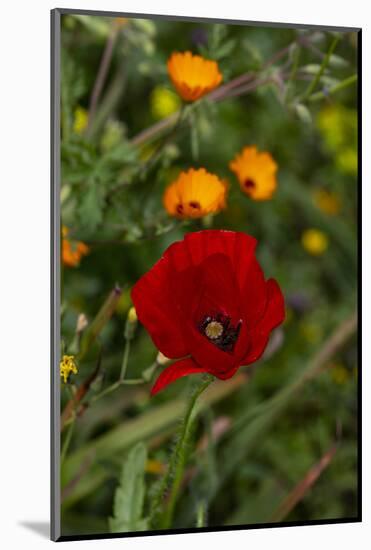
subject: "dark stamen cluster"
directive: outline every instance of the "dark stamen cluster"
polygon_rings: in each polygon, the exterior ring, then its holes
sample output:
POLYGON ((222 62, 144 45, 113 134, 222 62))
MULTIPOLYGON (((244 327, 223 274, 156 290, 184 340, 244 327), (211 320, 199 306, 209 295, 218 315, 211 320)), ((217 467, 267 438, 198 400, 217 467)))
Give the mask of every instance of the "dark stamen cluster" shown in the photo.
POLYGON ((241 320, 235 325, 231 325, 231 317, 222 313, 217 313, 214 315, 209 315, 203 318, 198 327, 199 331, 208 338, 208 340, 224 351, 229 352, 233 352, 241 327, 242 322, 241 320), (207 336, 206 329, 211 322, 216 322, 221 324, 223 328, 221 335, 217 338, 212 339, 207 336))

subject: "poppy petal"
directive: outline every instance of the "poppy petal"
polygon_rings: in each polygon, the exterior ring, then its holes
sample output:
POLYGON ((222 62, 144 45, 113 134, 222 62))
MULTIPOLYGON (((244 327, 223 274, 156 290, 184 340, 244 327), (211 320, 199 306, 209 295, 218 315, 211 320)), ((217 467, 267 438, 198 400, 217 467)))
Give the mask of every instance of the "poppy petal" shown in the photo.
POLYGON ((177 242, 171 245, 166 251, 164 256, 169 258, 171 264, 176 271, 181 271, 192 265, 196 266, 202 263, 205 259, 214 254, 226 254, 230 259, 233 270, 236 274, 239 287, 242 288, 245 281, 246 273, 246 267, 252 259, 256 245, 256 239, 244 233, 225 230, 204 230, 197 232, 192 232, 185 235, 184 241, 177 242))
POLYGON ((202 293, 196 314, 199 317, 195 319, 196 323, 201 320, 200 316, 210 314, 213 312, 223 312, 232 318, 232 320, 238 322, 241 318, 239 305, 240 303, 239 289, 236 283, 232 265, 229 257, 223 254, 218 253, 210 256, 202 262, 199 268, 201 274, 200 283, 202 289, 202 293))
POLYGON ((205 372, 209 372, 218 376, 228 372, 236 365, 236 359, 234 355, 225 351, 223 351, 209 341, 207 337, 204 336, 195 329, 194 328, 190 344, 191 348, 190 353, 197 363, 202 366, 205 372))
POLYGON ((173 382, 179 378, 187 375, 197 373, 202 373, 206 371, 197 365, 191 358, 186 358, 175 362, 163 370, 157 379, 151 391, 152 396, 156 394, 163 389, 169 384, 173 382))
POLYGON ((269 279, 266 284, 267 290, 267 307, 263 317, 250 335, 251 346, 247 355, 241 360, 241 364, 246 365, 256 361, 261 357, 268 343, 270 332, 280 324, 282 323, 285 317, 285 312, 284 299, 280 288, 274 279, 269 279))
POLYGON ((183 323, 176 303, 172 294, 170 285, 171 277, 167 260, 163 258, 156 263, 154 267, 143 276, 139 280, 134 286, 131 293, 132 300, 135 306, 138 318, 147 329, 156 347, 166 356, 170 358, 174 358, 183 357, 188 354, 187 345, 182 330, 183 323))
POLYGON ((241 308, 244 313, 244 318, 249 328, 254 327, 262 317, 266 309, 267 303, 268 288, 262 269, 254 256, 246 272, 246 281, 241 292, 241 308))

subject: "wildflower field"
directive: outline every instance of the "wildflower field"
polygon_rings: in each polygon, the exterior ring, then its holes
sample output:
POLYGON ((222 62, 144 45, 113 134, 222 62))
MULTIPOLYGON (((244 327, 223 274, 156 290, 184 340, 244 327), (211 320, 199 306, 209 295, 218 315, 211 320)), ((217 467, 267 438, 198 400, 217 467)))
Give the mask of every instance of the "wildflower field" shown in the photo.
POLYGON ((62 14, 61 51, 61 379, 61 514, 62 536, 223 527, 357 518, 357 126, 357 33, 159 19, 116 18, 62 14))

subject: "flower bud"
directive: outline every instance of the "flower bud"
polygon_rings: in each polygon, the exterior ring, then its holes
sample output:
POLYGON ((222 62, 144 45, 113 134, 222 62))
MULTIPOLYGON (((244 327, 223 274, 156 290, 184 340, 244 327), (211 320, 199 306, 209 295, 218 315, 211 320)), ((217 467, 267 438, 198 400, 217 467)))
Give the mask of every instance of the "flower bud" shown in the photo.
POLYGON ((133 307, 131 307, 128 312, 125 328, 125 340, 129 340, 133 339, 135 331, 137 324, 137 318, 136 309, 133 307))
POLYGON ((163 352, 158 352, 157 358, 156 359, 156 363, 159 365, 164 365, 168 363, 171 359, 170 359, 163 354, 161 353, 163 352))
POLYGON ((86 316, 84 313, 80 313, 77 319, 76 328, 76 333, 79 334, 85 329, 88 324, 88 321, 86 316))

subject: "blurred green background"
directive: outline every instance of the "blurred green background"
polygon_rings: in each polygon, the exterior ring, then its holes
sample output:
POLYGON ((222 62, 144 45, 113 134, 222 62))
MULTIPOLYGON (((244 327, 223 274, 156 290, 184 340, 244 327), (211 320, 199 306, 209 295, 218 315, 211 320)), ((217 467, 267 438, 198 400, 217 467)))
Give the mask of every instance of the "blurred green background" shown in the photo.
MULTIPOLYGON (((62 19, 61 88, 62 183, 61 190, 62 224, 68 228, 69 242, 84 241, 90 250, 75 267, 62 266, 62 339, 65 353, 76 352, 75 327, 81 312, 91 321, 116 283, 123 289, 114 314, 78 366, 79 371, 62 390, 62 408, 75 388, 93 371, 101 352, 101 370, 85 400, 118 379, 124 347, 124 332, 132 285, 157 261, 168 246, 188 232, 208 227, 241 230, 258 238, 257 255, 267 277, 277 278, 286 298, 287 316, 284 326, 276 331, 271 356, 246 370, 250 377, 225 384, 210 406, 203 408, 193 436, 196 444, 216 426, 225 426, 212 444, 189 455, 190 468, 175 517, 174 528, 196 527, 198 503, 207 503, 205 526, 244 525, 274 521, 281 504, 339 437, 338 448, 316 482, 305 490, 294 507, 279 518, 285 522, 357 517, 357 348, 354 334, 326 362, 322 370, 286 400, 285 407, 266 422, 267 411, 248 416, 256 407, 292 384, 339 325, 355 312, 357 293, 357 86, 346 81, 357 73, 357 34, 148 19, 115 20, 103 17, 63 15, 62 19), (183 127, 156 154, 162 135, 137 145, 131 139, 178 110, 181 104, 167 76, 166 61, 172 52, 188 50, 218 61, 225 83, 249 71, 270 76, 270 82, 248 93, 216 103, 203 100, 183 127), (181 170, 201 166, 229 181, 228 207, 224 212, 203 220, 181 221, 169 218, 162 205, 162 192, 181 170), (247 144, 271 153, 278 164, 278 188, 271 200, 256 203, 243 194, 227 164, 247 144), (92 122, 88 122, 92 91, 106 46, 112 40, 112 54, 92 122), (316 77, 335 39, 336 46, 312 94, 304 95, 316 77), (264 63, 288 45, 286 54, 266 69, 264 63)), ((181 379, 151 400, 148 385, 124 386, 87 407, 75 423, 62 471, 62 534, 67 535, 107 532, 120 468, 130 448, 137 440, 148 442, 149 456, 145 480, 149 495, 166 461, 191 379, 181 379)), ((143 326, 138 326, 129 356, 128 378, 136 378, 156 360, 157 352, 143 326)))

